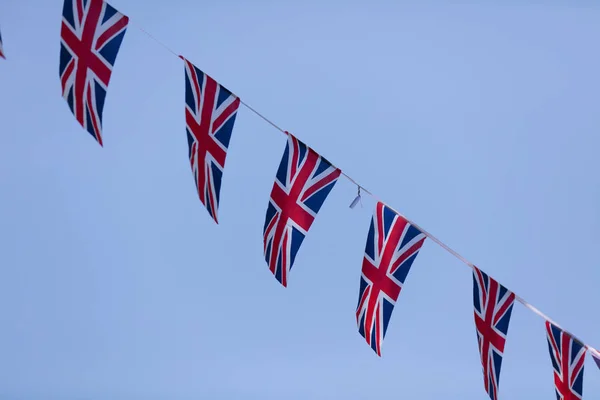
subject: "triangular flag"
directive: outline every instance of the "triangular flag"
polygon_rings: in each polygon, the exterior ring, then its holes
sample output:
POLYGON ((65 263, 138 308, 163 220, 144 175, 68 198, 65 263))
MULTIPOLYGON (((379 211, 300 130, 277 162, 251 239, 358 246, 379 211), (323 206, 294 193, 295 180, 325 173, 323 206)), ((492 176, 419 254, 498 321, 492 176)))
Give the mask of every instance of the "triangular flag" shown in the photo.
POLYGON ((378 201, 371 223, 367 238, 361 273, 358 304, 356 311, 356 316, 359 332, 375 352, 381 357, 381 348, 394 307, 412 265, 426 238, 424 234, 405 219, 383 203, 378 201))
POLYGON ((511 315, 515 299, 515 295, 475 266, 473 272, 473 287, 474 315, 480 354, 484 378, 484 388, 492 400, 497 400, 500 374, 506 339, 511 315))
POLYGON ((218 224, 218 210, 220 198, 220 191, 227 153, 238 109, 241 102, 239 98, 183 57, 179 56, 185 63, 185 109, 186 131, 188 143, 188 155, 195 182, 200 200, 205 206, 210 216, 218 224))
POLYGON ((580 400, 583 396, 583 385, 584 365, 586 349, 583 344, 576 340, 569 334, 546 320, 547 339, 554 372, 555 391, 558 399, 571 400, 580 400))
POLYGON ((63 96, 77 120, 96 140, 102 147, 102 116, 107 91, 113 68, 120 46, 125 35, 129 19, 105 2, 101 0, 64 0, 63 15, 61 29, 61 45, 59 65, 59 70, 63 96))
POLYGON ((275 178, 267 209, 263 231, 264 256, 270 270, 281 284, 286 287, 289 273, 301 245, 320 209, 339 178, 341 170, 333 166, 330 162, 300 141, 287 131, 288 141, 275 178))

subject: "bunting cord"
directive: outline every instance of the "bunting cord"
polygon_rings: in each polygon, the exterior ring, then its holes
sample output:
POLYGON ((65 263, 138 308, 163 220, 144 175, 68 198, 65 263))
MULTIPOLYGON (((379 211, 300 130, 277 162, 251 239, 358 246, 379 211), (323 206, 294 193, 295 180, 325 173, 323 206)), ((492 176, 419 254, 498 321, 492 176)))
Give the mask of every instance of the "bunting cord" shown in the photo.
MULTIPOLYGON (((427 237, 471 269, 477 268, 476 265, 426 230, 400 212, 391 207, 372 192, 360 184, 341 169, 332 164, 336 168, 340 169, 341 173, 347 180, 372 197, 375 201, 383 203, 389 208, 402 217, 409 223, 422 232, 427 237)), ((525 307, 535 314, 567 333, 576 341, 592 352, 596 357, 600 357, 600 351, 587 344, 565 329, 537 308, 515 293, 511 291, 515 295, 515 299, 525 307)), ((282 133, 287 135, 287 132, 240 98, 237 94, 233 93, 240 100, 240 104, 244 106, 250 111, 282 133)), ((130 24, 138 29, 152 40, 176 57, 179 58, 178 54, 165 44, 156 38, 140 26, 132 23, 130 17, 130 24)))
POLYGON ((246 107, 246 108, 252 112, 279 131, 286 135, 287 135, 286 131, 284 130, 266 117, 264 116, 244 101, 238 96, 234 94, 240 101, 240 103, 246 107))

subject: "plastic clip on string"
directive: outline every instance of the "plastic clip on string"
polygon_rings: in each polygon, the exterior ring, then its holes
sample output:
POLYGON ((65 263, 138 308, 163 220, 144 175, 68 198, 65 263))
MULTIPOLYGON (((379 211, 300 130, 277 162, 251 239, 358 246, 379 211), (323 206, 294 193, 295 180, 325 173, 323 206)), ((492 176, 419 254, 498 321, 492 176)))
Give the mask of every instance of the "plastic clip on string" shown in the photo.
POLYGON ((358 191, 357 195, 350 205, 349 208, 352 209, 356 206, 359 201, 361 202, 361 206, 362 208, 361 193, 361 189, 359 185, 358 187, 358 191))

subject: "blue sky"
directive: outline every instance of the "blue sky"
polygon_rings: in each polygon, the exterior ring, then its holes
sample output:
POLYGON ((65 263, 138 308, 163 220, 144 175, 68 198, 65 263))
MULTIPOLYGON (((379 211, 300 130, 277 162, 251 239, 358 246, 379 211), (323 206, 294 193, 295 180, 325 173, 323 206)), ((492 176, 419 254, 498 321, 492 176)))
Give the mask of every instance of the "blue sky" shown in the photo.
MULTIPOLYGON (((438 398, 485 399, 473 320, 471 271, 432 242, 426 241, 412 268, 396 306, 383 347, 383 358, 377 357, 356 330, 355 316, 361 261, 374 202, 364 197, 364 208, 348 209, 357 189, 343 179, 335 186, 302 246, 285 290, 272 277, 262 256, 262 228, 270 191, 286 138, 246 109, 240 110, 233 133, 221 192, 220 225, 216 226, 198 200, 188 163, 184 119, 184 72, 182 62, 135 28, 140 25, 238 94, 244 100, 292 132, 375 193, 593 346, 600 347, 598 245, 600 241, 599 74, 600 7, 596 2, 364 1, 201 2, 116 0, 110 4, 132 18, 115 66, 104 110, 104 149, 78 125, 61 96, 58 65, 62 0, 6 1, 0 5, 0 27, 8 60, 0 60, 0 188, 0 272, 0 397, 10 399, 358 399, 438 398)), ((553 378, 542 319, 516 304, 509 330, 500 384, 501 399, 553 398, 553 378)), ((584 398, 600 397, 600 374, 588 354, 584 382, 584 398)))

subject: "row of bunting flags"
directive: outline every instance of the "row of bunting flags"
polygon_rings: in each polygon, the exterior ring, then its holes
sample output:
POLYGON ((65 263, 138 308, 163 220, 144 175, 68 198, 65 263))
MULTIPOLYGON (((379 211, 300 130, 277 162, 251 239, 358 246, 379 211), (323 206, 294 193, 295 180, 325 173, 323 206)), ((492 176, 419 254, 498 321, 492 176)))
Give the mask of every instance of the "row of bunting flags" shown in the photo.
MULTIPOLYGON (((547 341, 554 374, 555 391, 558 400, 574 400, 583 398, 583 378, 585 357, 588 350, 600 369, 600 352, 584 343, 430 234, 382 202, 377 201, 368 232, 360 279, 356 318, 359 332, 374 351, 381 357, 381 348, 394 307, 412 265, 426 238, 430 238, 473 269, 474 318, 486 392, 492 400, 498 399, 500 372, 513 304, 518 301, 545 319, 547 341)), ((104 102, 117 55, 129 24, 129 18, 103 0, 65 0, 62 15, 59 72, 63 96, 77 121, 102 147, 103 143, 102 121, 104 102)), ((286 130, 287 143, 275 177, 267 209, 263 231, 264 257, 270 271, 283 286, 287 286, 290 272, 301 245, 326 198, 342 175, 342 171, 286 130)), ((241 99, 181 55, 184 64, 185 82, 185 118, 189 160, 200 200, 217 225, 221 185, 230 141, 238 109, 242 103, 241 99)), ((358 194, 351 208, 360 200, 362 186, 358 185, 358 194)), ((5 57, 0 36, 0 57, 5 57)))

